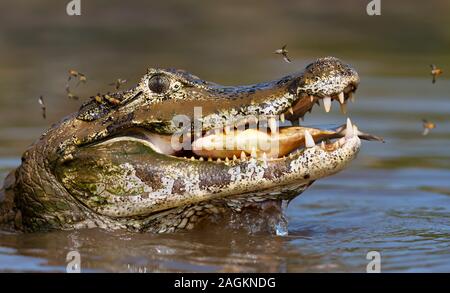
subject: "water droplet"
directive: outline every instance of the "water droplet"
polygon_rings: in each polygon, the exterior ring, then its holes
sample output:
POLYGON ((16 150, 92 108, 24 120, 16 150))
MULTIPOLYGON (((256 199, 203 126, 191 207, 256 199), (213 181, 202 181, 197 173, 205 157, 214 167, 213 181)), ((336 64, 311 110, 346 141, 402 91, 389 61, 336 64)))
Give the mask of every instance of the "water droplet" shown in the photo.
POLYGON ((286 210, 288 205, 288 201, 284 199, 281 206, 282 210, 279 216, 278 220, 275 224, 275 229, 277 237, 278 236, 287 236, 288 234, 288 222, 285 216, 285 212, 286 210))
POLYGON ((287 222, 288 221, 279 221, 275 226, 276 231, 276 235, 279 236, 286 236, 288 235, 287 222))

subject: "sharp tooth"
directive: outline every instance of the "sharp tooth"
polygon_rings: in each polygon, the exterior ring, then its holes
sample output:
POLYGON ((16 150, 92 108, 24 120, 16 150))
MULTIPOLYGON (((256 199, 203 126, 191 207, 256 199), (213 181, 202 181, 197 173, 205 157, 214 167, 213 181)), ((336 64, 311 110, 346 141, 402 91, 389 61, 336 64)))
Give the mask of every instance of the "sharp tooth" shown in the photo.
POLYGON ((236 155, 233 155, 233 161, 237 160, 237 159, 236 155))
POLYGON ((325 150, 326 150, 326 146, 324 141, 322 141, 321 144, 321 148, 325 150))
POLYGON ((314 100, 314 96, 311 95, 310 97, 310 101, 313 102, 314 100))
POLYGON ((353 126, 353 131, 354 135, 358 135, 359 131, 356 125, 353 126))
POLYGON ((310 131, 305 130, 304 137, 305 135, 305 144, 306 148, 310 148, 315 146, 315 143, 313 138, 309 132, 310 131))
POLYGON ((225 159, 225 163, 226 161, 228 164, 229 160, 227 156, 225 159))
POLYGON ((327 113, 331 110, 331 98, 329 97, 325 97, 323 98, 324 108, 327 113))
POLYGON ((201 161, 204 161, 204 158, 202 157, 201 156, 199 160, 201 161))
POLYGON ((346 131, 345 137, 348 138, 352 137, 353 135, 353 126, 351 122, 350 118, 347 118, 346 131))
POLYGON ((268 119, 268 123, 271 133, 272 134, 276 133, 277 129, 277 127, 275 119, 272 117, 268 119))
POLYGON ((284 113, 280 115, 280 120, 281 122, 285 122, 285 117, 284 113))
POLYGON ((224 130, 225 134, 229 134, 230 132, 230 126, 228 125, 224 127, 224 130))
POLYGON ((217 158, 217 162, 221 162, 221 159, 219 158, 217 158))
POLYGON ((241 160, 245 161, 246 159, 246 155, 244 151, 241 151, 240 158, 241 156, 241 160))
POLYGON ((191 160, 194 161, 195 159, 194 155, 193 157, 192 155, 191 160))
POLYGON ((256 149, 254 148, 252 148, 251 153, 251 157, 256 158, 257 156, 256 149))
POLYGON ((265 162, 267 160, 267 156, 265 152, 263 152, 262 158, 265 162))
POLYGON ((294 112, 292 107, 289 107, 288 111, 292 116, 294 113, 294 112))
POLYGON ((341 113, 346 114, 347 112, 347 105, 346 103, 342 103, 341 105, 340 103, 340 109, 341 113))
POLYGON ((345 102, 344 95, 343 91, 342 93, 341 91, 338 95, 339 102, 342 104, 345 102))

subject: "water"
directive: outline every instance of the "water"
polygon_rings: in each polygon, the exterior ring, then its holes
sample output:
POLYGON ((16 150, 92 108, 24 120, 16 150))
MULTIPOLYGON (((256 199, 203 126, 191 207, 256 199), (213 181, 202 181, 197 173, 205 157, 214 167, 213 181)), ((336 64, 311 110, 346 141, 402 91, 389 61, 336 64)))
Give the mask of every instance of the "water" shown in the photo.
MULTIPOLYGON (((136 81, 148 65, 184 68, 206 79, 225 84, 248 83, 272 79, 302 68, 318 55, 335 55, 354 65, 362 79, 355 104, 349 104, 349 115, 361 130, 383 136, 387 143, 365 142, 358 158, 343 172, 317 182, 287 207, 288 235, 281 236, 226 233, 219 230, 167 235, 137 234, 96 230, 24 234, 0 232, 0 271, 65 272, 67 252, 74 250, 81 252, 81 270, 91 272, 158 272, 177 271, 216 272, 365 272, 368 261, 365 257, 369 251, 380 251, 383 272, 450 272, 450 82, 445 76, 432 86, 427 65, 434 62, 449 67, 450 55, 444 49, 450 38, 443 28, 448 26, 439 11, 449 11, 445 0, 419 6, 384 3, 386 14, 377 23, 363 15, 364 7, 329 7, 320 1, 316 4, 294 4, 289 10, 261 0, 261 5, 244 5, 239 10, 211 8, 205 1, 198 9, 188 5, 180 6, 171 1, 148 6, 142 0, 124 10, 122 1, 89 1, 82 19, 68 18, 59 12, 65 8, 52 1, 42 1, 47 10, 39 9, 26 1, 10 1, 0 12, 0 53, 9 57, 0 61, 0 181, 11 170, 20 164, 20 155, 48 126, 79 107, 80 102, 69 101, 64 97, 65 71, 73 66, 88 75, 88 84, 77 88, 78 94, 85 96, 109 90, 108 83, 119 77, 136 81), (289 39, 293 64, 284 64, 270 51, 289 39), (435 121, 438 125, 427 138, 421 135, 421 118, 435 121), (37 97, 45 95, 48 111, 48 121, 41 120, 37 97), (15 24, 13 14, 25 15, 29 23, 15 24), (436 17, 422 23, 419 16, 424 11, 436 17), (384 30, 394 18, 397 24, 396 29, 384 30), (415 28, 415 35, 411 36, 401 27, 415 28), (125 19, 119 26, 114 17, 119 15, 125 19), (373 34, 363 35, 364 29, 372 29, 373 34), (306 29, 317 29, 317 36, 306 29), (360 26, 351 26, 356 20, 360 26)), ((305 119, 309 124, 344 124, 345 118, 334 104, 330 115, 318 108, 305 119)), ((280 235, 285 231, 280 221, 280 235)))

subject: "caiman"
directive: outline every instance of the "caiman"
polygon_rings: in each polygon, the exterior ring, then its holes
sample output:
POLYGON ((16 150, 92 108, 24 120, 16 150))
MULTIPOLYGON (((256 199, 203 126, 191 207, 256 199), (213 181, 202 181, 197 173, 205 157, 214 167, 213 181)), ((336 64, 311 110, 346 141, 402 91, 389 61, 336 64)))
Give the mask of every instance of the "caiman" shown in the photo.
POLYGON ((325 129, 308 127, 299 122, 317 104, 323 104, 326 112, 330 111, 332 102, 339 103, 344 112, 348 100, 352 99, 360 81, 356 70, 333 57, 319 58, 301 71, 270 82, 244 86, 223 86, 203 80, 182 70, 150 68, 132 89, 94 96, 81 106, 80 110, 55 124, 24 152, 20 166, 6 177, 0 197, 0 221, 5 227, 26 232, 88 228, 125 229, 130 231, 164 233, 202 229, 211 225, 217 229, 245 229, 252 233, 286 233, 286 221, 283 215, 288 202, 306 190, 315 180, 340 172, 356 157, 361 145, 360 138, 371 140, 377 138, 359 131, 350 120, 338 127, 325 129))

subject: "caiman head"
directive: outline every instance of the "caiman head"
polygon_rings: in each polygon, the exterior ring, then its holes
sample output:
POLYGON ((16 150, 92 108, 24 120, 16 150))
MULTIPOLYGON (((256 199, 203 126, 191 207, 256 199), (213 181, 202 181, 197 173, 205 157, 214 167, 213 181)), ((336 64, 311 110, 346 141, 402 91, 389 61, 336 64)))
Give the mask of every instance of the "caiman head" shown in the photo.
POLYGON ((327 113, 335 100, 343 109, 358 86, 359 78, 355 70, 335 58, 327 57, 313 62, 302 71, 271 82, 235 87, 217 85, 180 70, 149 69, 136 86, 126 91, 95 96, 75 113, 47 131, 37 142, 26 151, 15 174, 15 209, 20 212, 20 224, 24 230, 59 229, 70 229, 86 227, 121 228, 137 231, 168 232, 187 230, 212 224, 234 228, 250 227, 251 231, 285 232, 285 223, 282 213, 283 205, 302 192, 316 180, 344 169, 356 156, 360 148, 360 137, 370 139, 374 137, 362 133, 348 120, 346 124, 332 129, 322 129, 302 126, 297 122, 317 104, 323 104, 327 113))

